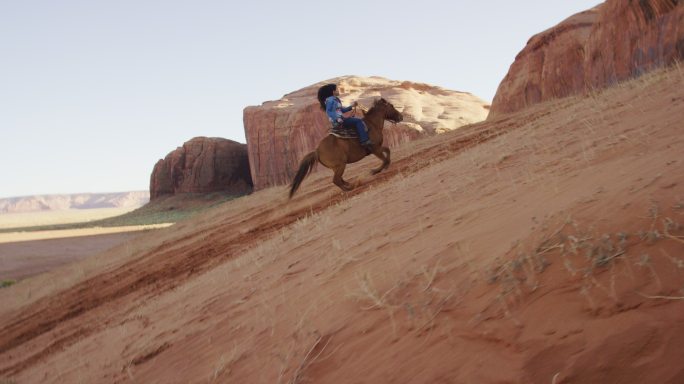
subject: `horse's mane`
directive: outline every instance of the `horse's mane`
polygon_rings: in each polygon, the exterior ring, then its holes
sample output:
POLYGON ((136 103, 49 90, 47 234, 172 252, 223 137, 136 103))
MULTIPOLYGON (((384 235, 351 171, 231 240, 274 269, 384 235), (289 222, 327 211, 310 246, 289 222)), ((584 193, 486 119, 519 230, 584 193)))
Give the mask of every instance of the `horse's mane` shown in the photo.
POLYGON ((387 103, 387 101, 383 98, 382 97, 377 99, 373 102, 373 104, 365 113, 366 115, 372 113, 377 106, 382 102, 387 103))
POLYGON ((383 98, 382 97, 380 98, 375 100, 373 106, 375 106, 381 102, 381 101, 386 103, 387 101, 383 98))

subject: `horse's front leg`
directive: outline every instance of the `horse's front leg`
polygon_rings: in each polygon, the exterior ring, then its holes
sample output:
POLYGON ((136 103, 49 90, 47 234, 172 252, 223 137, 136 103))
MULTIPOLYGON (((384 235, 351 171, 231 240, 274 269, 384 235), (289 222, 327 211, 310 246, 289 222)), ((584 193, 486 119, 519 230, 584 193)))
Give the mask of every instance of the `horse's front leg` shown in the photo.
POLYGON ((390 151, 388 147, 383 147, 376 149, 373 154, 381 160, 382 160, 382 164, 378 168, 370 170, 372 171, 370 172, 374 175, 380 172, 388 167, 390 163, 390 151))

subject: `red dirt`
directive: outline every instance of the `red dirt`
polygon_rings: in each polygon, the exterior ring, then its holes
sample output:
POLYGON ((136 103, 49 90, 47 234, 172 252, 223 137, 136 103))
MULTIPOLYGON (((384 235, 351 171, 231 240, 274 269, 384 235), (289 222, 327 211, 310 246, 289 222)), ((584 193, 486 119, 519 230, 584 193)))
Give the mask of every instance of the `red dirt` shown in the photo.
POLYGON ((214 382, 267 383, 679 383, 684 382, 684 251, 684 189, 681 124, 684 119, 684 74, 677 69, 646 76, 587 98, 564 99, 395 149, 391 169, 371 178, 367 173, 378 161, 369 159, 349 168, 347 177, 362 184, 351 193, 342 193, 330 183, 331 173, 324 169, 308 178, 292 201, 287 202, 287 187, 268 189, 222 205, 200 216, 142 237, 97 256, 23 281, 0 291, 0 375, 20 383, 102 382, 187 383, 214 382))

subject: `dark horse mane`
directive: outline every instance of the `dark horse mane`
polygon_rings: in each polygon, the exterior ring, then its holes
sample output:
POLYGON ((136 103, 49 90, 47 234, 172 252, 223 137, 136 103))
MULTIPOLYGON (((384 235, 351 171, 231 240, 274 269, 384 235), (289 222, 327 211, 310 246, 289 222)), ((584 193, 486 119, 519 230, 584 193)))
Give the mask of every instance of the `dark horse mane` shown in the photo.
MULTIPOLYGON (((388 101, 381 97, 379 98, 374 100, 373 105, 363 114, 367 115, 371 115, 376 112, 376 108, 377 109, 382 105, 391 105, 388 101)), ((369 129, 371 128, 370 126, 369 129)))
POLYGON ((379 98, 374 100, 373 104, 366 113, 370 113, 375 110, 378 106, 378 104, 383 103, 387 103, 387 101, 383 98, 379 98))

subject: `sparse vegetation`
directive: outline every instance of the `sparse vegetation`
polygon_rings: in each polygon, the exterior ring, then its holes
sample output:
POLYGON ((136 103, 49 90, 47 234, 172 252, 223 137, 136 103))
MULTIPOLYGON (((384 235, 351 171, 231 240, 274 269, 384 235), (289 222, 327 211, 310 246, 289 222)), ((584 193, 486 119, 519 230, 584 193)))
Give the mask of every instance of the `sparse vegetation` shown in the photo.
MULTIPOLYGON (((5 288, 13 285, 16 284, 16 280, 11 279, 7 279, 5 280, 1 280, 0 283, 0 288, 5 288)), ((0 384, 2 383, 0 380, 0 384)))
MULTIPOLYGON (((501 305, 504 316, 518 322, 512 315, 506 299, 511 298, 513 302, 518 302, 527 294, 534 291, 538 287, 540 274, 553 262, 562 260, 563 266, 570 276, 579 279, 578 293, 585 298, 590 310, 595 313, 601 306, 592 293, 595 288, 616 303, 620 301, 616 287, 620 276, 616 271, 617 262, 621 261, 626 275, 634 279, 633 266, 644 271, 658 292, 671 291, 675 288, 666 286, 654 265, 656 261, 649 253, 628 254, 628 246, 639 249, 638 245, 652 246, 659 241, 669 241, 684 242, 684 236, 680 235, 684 227, 668 217, 662 217, 658 204, 652 202, 647 215, 643 218, 651 221, 648 229, 629 234, 623 231, 612 234, 595 235, 593 229, 583 230, 577 222, 569 218, 551 235, 541 240, 531 252, 523 252, 518 249, 517 256, 506 262, 500 263, 489 271, 488 280, 490 284, 499 284, 500 292, 495 298, 501 305), (608 271, 608 277, 598 279, 603 271, 608 271), (662 230, 658 228, 658 222, 662 222, 662 230)), ((660 253, 678 269, 684 269, 684 260, 672 256, 665 250, 661 248, 660 253)), ((650 295, 636 291, 632 291, 644 297, 654 299, 681 300, 682 297, 675 295, 650 295)))
POLYGON ((331 336, 319 336, 312 346, 307 352, 303 359, 295 371, 292 380, 289 382, 292 384, 296 384, 302 382, 304 373, 308 367, 319 359, 326 348, 330 342, 332 338, 331 336))
POLYGON ((215 363, 214 368, 208 381, 210 383, 216 383, 220 382, 219 378, 223 376, 229 376, 231 371, 232 366, 243 357, 243 353, 238 353, 238 347, 234 346, 229 355, 222 354, 219 358, 217 362, 215 363))
POLYGON ((387 301, 387 297, 397 286, 395 285, 383 293, 378 292, 372 279, 367 272, 361 276, 357 276, 360 292, 355 296, 358 298, 370 301, 370 305, 362 307, 363 310, 381 309, 390 306, 387 301))
POLYGON ((209 194, 205 195, 196 195, 177 197, 150 203, 145 206, 122 215, 104 219, 75 223, 43 225, 9 228, 0 228, 0 233, 45 231, 54 230, 81 229, 99 227, 110 227, 133 226, 173 223, 189 218, 225 202, 232 200, 237 197, 223 194, 209 194))

